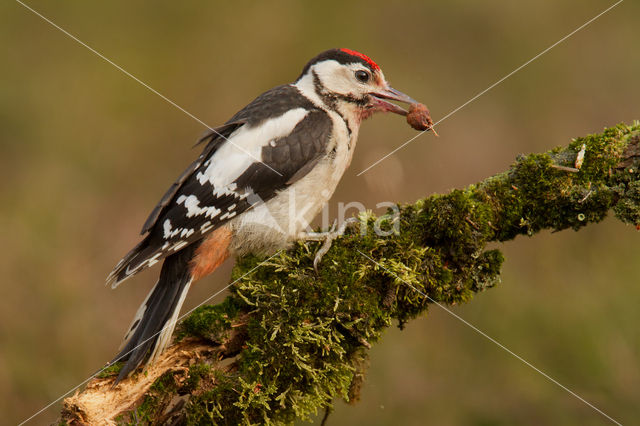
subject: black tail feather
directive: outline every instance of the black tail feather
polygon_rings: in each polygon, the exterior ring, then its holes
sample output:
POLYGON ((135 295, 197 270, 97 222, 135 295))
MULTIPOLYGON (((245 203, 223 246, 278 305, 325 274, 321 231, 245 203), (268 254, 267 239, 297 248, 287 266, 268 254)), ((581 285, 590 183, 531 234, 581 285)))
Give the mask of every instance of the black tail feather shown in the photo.
POLYGON ((148 236, 140 242, 121 259, 107 278, 106 283, 107 285, 111 284, 113 288, 117 287, 121 282, 138 272, 141 264, 148 259, 149 255, 153 250, 149 245, 149 236, 148 236))
POLYGON ((144 312, 141 319, 130 328, 135 330, 120 352, 111 362, 123 361, 125 362, 114 384, 116 384, 126 377, 142 363, 153 351, 160 339, 162 333, 172 333, 173 330, 162 330, 175 313, 180 310, 183 294, 191 282, 191 276, 189 270, 189 262, 192 258, 194 252, 199 244, 193 244, 166 258, 163 264, 159 280, 145 303, 144 312))

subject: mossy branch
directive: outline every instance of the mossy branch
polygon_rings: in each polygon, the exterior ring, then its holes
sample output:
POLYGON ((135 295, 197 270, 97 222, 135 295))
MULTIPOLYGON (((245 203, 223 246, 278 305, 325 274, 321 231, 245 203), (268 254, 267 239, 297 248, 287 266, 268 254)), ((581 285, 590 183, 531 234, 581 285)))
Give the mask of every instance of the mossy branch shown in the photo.
POLYGON ((329 408, 337 397, 356 402, 364 375, 368 349, 396 319, 401 327, 405 322, 426 312, 431 301, 451 305, 466 302, 476 293, 497 284, 503 257, 499 250, 486 250, 487 243, 509 240, 519 235, 531 236, 543 230, 577 229, 602 220, 611 209, 620 221, 640 228, 640 122, 630 126, 618 125, 599 134, 573 140, 568 146, 545 153, 520 156, 510 170, 469 187, 401 206, 399 214, 376 218, 370 214, 360 217, 360 224, 348 229, 345 236, 335 241, 316 274, 312 265, 317 243, 300 244, 268 260, 252 257, 238 259, 231 280, 239 279, 222 305, 201 307, 180 325, 177 342, 158 363, 111 389, 113 373, 94 380, 83 392, 65 400, 62 421, 92 423, 97 419, 125 423, 147 422, 156 423, 286 423, 307 418, 329 408), (398 232, 387 237, 377 236, 373 227, 391 228, 395 224, 398 232), (575 162, 584 145, 584 160, 581 166, 575 162))

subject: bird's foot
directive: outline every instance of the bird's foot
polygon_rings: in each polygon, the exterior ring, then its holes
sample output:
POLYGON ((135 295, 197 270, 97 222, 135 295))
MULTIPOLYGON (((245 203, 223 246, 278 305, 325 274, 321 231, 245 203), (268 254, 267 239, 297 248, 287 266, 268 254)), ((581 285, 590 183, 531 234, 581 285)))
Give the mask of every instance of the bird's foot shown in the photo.
POLYGON ((305 232, 302 237, 305 241, 323 241, 324 243, 316 253, 313 264, 315 272, 318 273, 318 266, 323 256, 328 252, 332 245, 333 240, 343 235, 349 225, 358 221, 356 218, 349 218, 342 223, 338 228, 337 225, 337 219, 333 224, 330 230, 326 232, 305 232))

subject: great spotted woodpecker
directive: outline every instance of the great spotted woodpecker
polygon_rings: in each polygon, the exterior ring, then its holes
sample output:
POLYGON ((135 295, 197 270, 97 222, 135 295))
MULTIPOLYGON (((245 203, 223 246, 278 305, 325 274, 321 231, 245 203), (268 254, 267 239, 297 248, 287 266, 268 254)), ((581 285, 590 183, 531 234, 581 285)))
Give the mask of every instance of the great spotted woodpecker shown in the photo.
POLYGON ((406 116, 407 111, 387 100, 415 103, 411 98, 389 86, 379 66, 366 55, 347 49, 331 49, 320 54, 308 62, 295 82, 276 87, 262 94, 238 112, 223 126, 209 130, 198 142, 207 144, 202 153, 176 180, 153 210, 141 229, 145 238, 118 263, 107 279, 113 287, 142 270, 163 261, 159 279, 135 315, 116 360, 126 361, 115 383, 122 380, 148 357, 150 363, 168 346, 182 305, 191 284, 214 271, 226 258, 245 254, 274 252, 303 237, 305 229, 329 199, 351 161, 361 122, 376 112, 392 112, 406 116))

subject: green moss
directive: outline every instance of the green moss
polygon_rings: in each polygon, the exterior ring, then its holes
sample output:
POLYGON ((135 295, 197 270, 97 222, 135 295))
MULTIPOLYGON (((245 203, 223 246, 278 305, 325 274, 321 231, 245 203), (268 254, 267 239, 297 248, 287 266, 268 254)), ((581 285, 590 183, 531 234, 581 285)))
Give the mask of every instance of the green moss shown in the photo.
MULTIPOLYGON (((188 406, 193 420, 211 419, 226 424, 262 422, 290 422, 297 418, 308 420, 338 397, 348 400, 357 394, 355 383, 361 383, 364 373, 357 368, 364 347, 378 340, 395 318, 401 324, 426 311, 429 301, 423 293, 442 303, 461 303, 471 298, 473 292, 491 285, 495 282, 502 258, 496 251, 480 253, 471 265, 463 265, 461 259, 455 273, 450 267, 443 265, 441 252, 421 245, 422 236, 410 230, 417 215, 425 212, 416 210, 404 217, 406 230, 391 238, 377 238, 370 228, 365 239, 349 234, 324 258, 319 276, 315 274, 312 264, 317 245, 298 244, 290 251, 278 256, 235 285, 229 299, 234 306, 245 305, 241 310, 251 312, 247 330, 246 348, 238 361, 238 371, 234 377, 218 377, 219 385, 192 400, 188 406), (379 266, 368 261, 358 251, 379 260, 379 266), (405 284, 410 283, 420 294, 405 284)), ((211 316, 210 329, 198 327, 198 335, 216 333, 220 326, 220 316, 211 316)), ((259 260, 249 259, 236 266, 244 271, 253 269, 259 260)), ((482 245, 474 235, 468 245, 475 247, 482 245)), ((375 218, 369 217, 366 221, 371 228, 375 218)))
POLYGON ((235 405, 238 395, 235 376, 228 376, 221 372, 217 371, 213 371, 213 377, 214 387, 195 394, 191 398, 187 406, 186 415, 186 424, 238 424, 242 418, 242 414, 235 405))
POLYGON ((132 410, 119 415, 115 420, 117 424, 123 425, 152 424, 162 413, 168 401, 170 401, 173 394, 177 391, 179 387, 176 383, 173 372, 169 371, 161 376, 154 382, 146 393, 142 401, 132 410))
POLYGON ((150 388, 150 391, 157 394, 164 394, 176 390, 177 386, 174 377, 173 372, 167 372, 158 378, 153 384, 150 388))
MULTIPOLYGON (((620 188, 618 192, 620 199, 614 207, 614 213, 623 222, 640 227, 640 182, 637 181, 633 182, 629 182, 620 188)), ((627 173, 631 174, 627 169, 627 173)), ((638 173, 635 170, 634 173, 638 173)))
POLYGON ((99 378, 105 378, 109 377, 116 376, 118 375, 121 369, 124 364, 123 362, 117 362, 107 367, 106 367, 98 373, 96 377, 99 378))
MULTIPOLYGON (((181 391, 192 395, 185 411, 189 424, 211 423, 224 424, 289 423, 297 419, 309 419, 331 405, 334 398, 357 399, 364 374, 367 347, 378 340, 389 326, 396 322, 400 325, 427 312, 429 304, 435 302, 451 305, 467 302, 477 293, 496 285, 504 258, 499 250, 486 250, 487 242, 510 240, 519 235, 532 235, 542 230, 580 229, 588 224, 602 220, 610 209, 624 222, 640 225, 640 184, 636 168, 640 158, 624 170, 615 169, 630 139, 640 134, 640 125, 631 126, 619 125, 600 134, 574 140, 567 148, 557 148, 547 153, 519 157, 509 171, 462 190, 430 197, 400 208, 399 233, 384 238, 376 235, 373 229, 376 219, 370 212, 360 216, 361 225, 368 231, 360 236, 360 226, 350 228, 324 257, 318 275, 313 268, 313 259, 319 245, 315 243, 298 244, 260 266, 261 258, 251 256, 239 259, 232 274, 232 280, 239 280, 232 289, 232 293, 221 305, 200 307, 182 324, 180 336, 197 336, 221 343, 240 313, 248 317, 244 346, 232 373, 224 373, 206 365, 194 365, 181 391), (576 174, 554 166, 572 167, 583 143, 586 147, 585 162, 576 174)), ((167 383, 149 394, 172 391, 167 383)), ((392 219, 389 215, 384 226, 390 226, 392 219)), ((146 407, 153 410, 153 400, 146 407)))
POLYGON ((192 336, 201 337, 216 342, 221 342, 226 336, 232 324, 232 320, 239 313, 240 305, 235 298, 228 298, 218 305, 206 305, 198 307, 189 317, 182 322, 175 339, 180 340, 186 336, 192 336))
POLYGON ((200 382, 203 378, 208 377, 211 373, 211 366, 206 364, 200 363, 189 367, 189 372, 188 376, 181 389, 181 393, 190 393, 196 390, 200 382))

